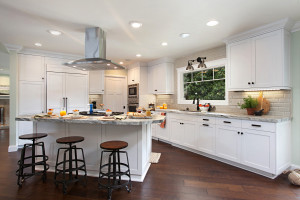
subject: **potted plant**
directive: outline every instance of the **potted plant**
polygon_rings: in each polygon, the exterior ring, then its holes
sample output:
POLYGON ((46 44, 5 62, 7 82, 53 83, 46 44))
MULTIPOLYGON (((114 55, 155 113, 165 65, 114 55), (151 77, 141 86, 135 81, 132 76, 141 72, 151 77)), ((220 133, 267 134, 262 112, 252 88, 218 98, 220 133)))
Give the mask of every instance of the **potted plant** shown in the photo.
POLYGON ((249 115, 253 115, 255 111, 258 104, 258 103, 257 99, 252 98, 250 95, 246 98, 243 98, 244 103, 243 104, 239 104, 238 102, 238 104, 241 108, 242 109, 247 109, 248 116, 249 115))

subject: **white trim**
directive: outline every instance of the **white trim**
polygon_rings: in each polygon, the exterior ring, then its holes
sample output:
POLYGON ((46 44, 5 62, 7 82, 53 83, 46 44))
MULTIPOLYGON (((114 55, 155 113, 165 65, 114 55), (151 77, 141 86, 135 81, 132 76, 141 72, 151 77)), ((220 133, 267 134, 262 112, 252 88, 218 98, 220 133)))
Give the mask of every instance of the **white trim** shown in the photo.
POLYGON ((296 22, 291 31, 291 32, 295 32, 300 31, 300 21, 299 21, 297 22, 296 22))
POLYGON ((284 29, 288 31, 292 31, 291 30, 294 25, 294 22, 288 18, 285 18, 278 21, 261 26, 254 29, 249 30, 233 36, 229 37, 223 41, 227 44, 243 40, 250 38, 267 33, 275 31, 280 29, 284 29))
POLYGON ((17 52, 22 50, 23 46, 10 44, 4 44, 4 45, 7 49, 9 51, 17 51, 17 52))
POLYGON ((49 57, 56 58, 67 59, 74 60, 79 59, 85 57, 83 56, 71 54, 68 54, 64 53, 56 52, 41 50, 31 49, 27 48, 23 48, 17 53, 24 54, 35 55, 49 57))
POLYGON ((300 169, 300 166, 299 165, 291 164, 289 169, 291 170, 300 169))
POLYGON ((149 67, 163 63, 174 63, 174 59, 173 58, 163 57, 165 58, 161 58, 147 63, 147 64, 149 67))
MULTIPOLYGON (((225 66, 225 100, 201 100, 198 102, 202 104, 206 103, 210 103, 214 105, 228 105, 228 95, 227 82, 228 76, 227 64, 227 60, 228 59, 224 58, 222 59, 221 59, 205 62, 207 69, 212 68, 218 67, 225 66)), ((186 66, 183 67, 175 69, 177 70, 177 104, 192 104, 193 101, 191 100, 186 100, 182 98, 183 91, 183 87, 182 73, 187 72, 186 70, 186 66)), ((193 71, 201 71, 201 70, 197 68, 197 64, 194 64, 193 66, 195 70, 193 71)))
POLYGON ((18 146, 16 145, 10 145, 8 148, 8 152, 16 152, 18 150, 18 146))

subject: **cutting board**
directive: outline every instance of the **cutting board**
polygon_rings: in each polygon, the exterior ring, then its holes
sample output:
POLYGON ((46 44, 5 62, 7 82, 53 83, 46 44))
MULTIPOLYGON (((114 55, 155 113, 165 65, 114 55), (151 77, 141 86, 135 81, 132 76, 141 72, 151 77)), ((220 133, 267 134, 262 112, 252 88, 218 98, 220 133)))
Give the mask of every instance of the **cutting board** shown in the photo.
POLYGON ((258 102, 258 106, 256 108, 257 111, 263 109, 264 109, 263 114, 267 114, 269 112, 270 108, 270 102, 266 99, 263 97, 263 92, 260 92, 259 95, 258 99, 257 97, 258 102))

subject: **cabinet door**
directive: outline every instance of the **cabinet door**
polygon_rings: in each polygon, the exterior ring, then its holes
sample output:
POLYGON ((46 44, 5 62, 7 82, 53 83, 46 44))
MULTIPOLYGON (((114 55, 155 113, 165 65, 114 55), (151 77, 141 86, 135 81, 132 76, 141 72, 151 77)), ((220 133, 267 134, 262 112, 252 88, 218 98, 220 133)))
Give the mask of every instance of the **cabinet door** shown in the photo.
POLYGON ((24 115, 41 113, 45 111, 45 89, 44 82, 38 82, 20 81, 19 84, 19 115, 24 115))
POLYGON ((66 102, 67 112, 72 112, 72 110, 77 109, 81 111, 86 109, 88 102, 88 79, 87 75, 75 74, 65 74, 65 82, 66 88, 65 86, 66 94, 65 92, 66 102))
POLYGON ((182 121, 184 129, 182 133, 181 131, 182 137, 182 145, 188 147, 188 148, 197 149, 197 144, 195 131, 196 125, 195 123, 186 121, 182 121))
POLYGON ((47 109, 51 108, 54 109, 54 113, 59 113, 61 108, 65 106, 65 99, 64 101, 65 95, 65 74, 63 73, 47 72, 47 109))
POLYGON ((164 64, 159 64, 154 67, 154 79, 153 83, 154 93, 161 94, 166 93, 166 71, 165 66, 162 65, 164 64))
POLYGON ((89 94, 104 94, 104 70, 99 70, 95 71, 91 71, 89 74, 89 94))
POLYGON ((171 119, 169 125, 170 123, 170 140, 171 142, 176 144, 183 145, 183 141, 182 138, 183 140, 184 130, 183 123, 177 120, 171 119))
POLYGON ((202 123, 199 125, 199 129, 196 132, 197 135, 198 149, 200 151, 213 155, 215 154, 215 141, 216 137, 215 132, 215 125, 214 125, 202 123))
POLYGON ((275 145, 275 132, 266 132, 262 131, 252 130, 243 129, 242 132, 242 145, 241 143, 242 149, 242 164, 258 169, 264 171, 275 174, 275 150, 276 152, 275 145))
POLYGON ((129 69, 128 72, 128 82, 129 86, 130 84, 134 84, 134 74, 133 69, 129 69))
POLYGON ((128 84, 136 84, 140 82, 140 68, 138 67, 134 67, 136 68, 129 69, 128 72, 128 84))
POLYGON ((283 84, 284 55, 282 37, 282 30, 277 31, 262 35, 254 38, 255 52, 255 78, 253 86, 256 87, 271 87, 282 86, 283 84))
POLYGON ((169 132, 168 134, 168 129, 166 128, 162 128, 158 125, 157 125, 158 127, 156 129, 157 138, 164 139, 162 140, 170 141, 169 132))
POLYGON ((252 40, 246 40, 244 41, 235 43, 228 45, 227 52, 228 50, 229 68, 229 79, 228 81, 229 85, 229 89, 246 89, 250 87, 251 87, 251 83, 252 81, 251 77, 252 69, 252 40))
POLYGON ((40 56, 37 56, 20 54, 18 55, 19 71, 19 80, 22 81, 43 81, 45 77, 45 72, 44 57, 40 56))
POLYGON ((240 142, 241 134, 237 133, 241 130, 230 127, 221 126, 217 126, 216 135, 216 155, 223 158, 236 162, 240 162, 240 142))

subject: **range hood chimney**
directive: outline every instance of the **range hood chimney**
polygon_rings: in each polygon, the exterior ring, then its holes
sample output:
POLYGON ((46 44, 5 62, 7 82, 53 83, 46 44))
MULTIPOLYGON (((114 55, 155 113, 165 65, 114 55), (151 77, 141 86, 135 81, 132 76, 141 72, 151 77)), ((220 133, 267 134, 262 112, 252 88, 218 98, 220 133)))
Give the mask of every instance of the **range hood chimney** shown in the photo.
POLYGON ((68 62, 64 64, 64 65, 75 68, 81 70, 85 70, 89 71, 96 70, 108 70, 125 69, 124 67, 118 64, 106 59, 106 34, 101 28, 97 27, 92 27, 94 28, 86 28, 85 35, 85 58, 83 59, 68 62))

